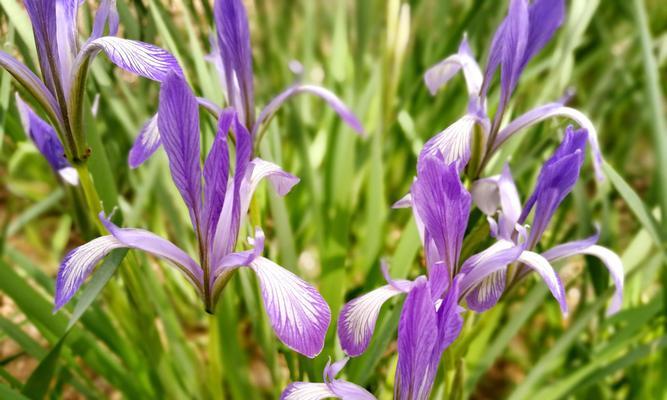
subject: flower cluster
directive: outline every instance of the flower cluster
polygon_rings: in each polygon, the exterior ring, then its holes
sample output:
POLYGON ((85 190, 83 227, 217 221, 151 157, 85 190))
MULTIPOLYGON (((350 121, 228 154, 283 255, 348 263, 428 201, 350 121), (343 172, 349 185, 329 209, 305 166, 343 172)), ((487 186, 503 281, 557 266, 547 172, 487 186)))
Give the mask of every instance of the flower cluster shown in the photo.
MULTIPOLYGON (((624 273, 619 256, 596 244, 599 235, 542 250, 541 240, 557 210, 577 182, 589 146, 598 180, 603 178, 596 131, 584 113, 565 105, 567 98, 535 108, 504 124, 505 114, 522 73, 529 61, 545 46, 562 23, 565 13, 564 0, 510 0, 509 11, 493 37, 485 70, 478 65, 465 38, 456 53, 426 71, 425 84, 433 95, 461 70, 465 78, 469 100, 466 114, 427 142, 420 153, 410 193, 396 203, 395 208, 411 207, 422 242, 427 272, 412 280, 393 280, 387 265, 381 267, 387 284, 346 303, 340 312, 337 329, 342 349, 350 358, 363 354, 370 342, 382 305, 396 296, 405 295, 398 326, 398 359, 394 390, 396 399, 428 399, 443 353, 459 337, 467 310, 483 312, 496 305, 509 290, 534 271, 544 281, 565 316, 568 312, 564 286, 551 262, 578 254, 596 255, 606 266, 617 288, 608 312, 615 312, 621 307, 624 273), (488 163, 503 143, 522 129, 551 117, 567 117, 577 124, 566 128, 560 145, 543 164, 531 195, 522 203, 508 163, 497 176, 482 176, 488 163), (490 235, 487 242, 476 243, 478 252, 466 258, 461 255, 473 205, 487 218, 490 235), (493 116, 488 112, 489 92, 496 75, 500 75, 499 100, 493 116)), ((129 154, 129 165, 136 169, 162 146, 167 156, 172 179, 188 209, 197 244, 197 257, 147 230, 117 227, 103 212, 98 217, 106 234, 72 250, 63 260, 58 271, 54 312, 69 302, 105 255, 118 248, 137 249, 169 262, 190 281, 211 314, 227 282, 239 268, 249 268, 257 275, 265 309, 276 335, 288 347, 310 358, 321 353, 331 318, 330 308, 314 286, 262 255, 265 237, 260 227, 251 226, 246 219, 256 187, 266 177, 280 195, 286 195, 300 179, 255 155, 265 127, 282 104, 297 93, 309 93, 320 97, 353 129, 363 135, 361 123, 337 96, 322 87, 296 82, 260 109, 255 104, 251 41, 246 12, 241 0, 215 0, 214 11, 216 30, 209 59, 217 67, 228 108, 195 96, 175 58, 165 50, 149 44, 114 37, 119 25, 114 0, 103 0, 97 12, 90 37, 81 45, 76 24, 79 0, 24 0, 34 31, 42 80, 10 55, 0 51, 0 63, 40 105, 50 122, 43 121, 17 94, 16 99, 24 129, 56 173, 71 185, 83 178, 76 169, 88 156, 83 125, 84 85, 91 59, 101 51, 120 68, 161 83, 158 112, 144 125, 129 154), (201 157, 200 106, 217 120, 217 131, 209 153, 201 157), (254 228, 254 237, 242 244, 238 237, 254 228)), ((357 385, 337 378, 347 359, 325 366, 323 383, 293 382, 283 391, 282 399, 374 399, 373 395, 357 385)))
MULTIPOLYGON (((597 236, 556 246, 540 254, 534 251, 558 207, 575 185, 585 158, 584 153, 588 141, 593 151, 593 161, 599 179, 601 159, 594 128, 583 114, 558 102, 539 107, 520 116, 502 128, 501 121, 511 96, 527 63, 549 40, 563 20, 564 4, 563 0, 536 0, 530 6, 526 0, 511 0, 508 14, 494 35, 485 72, 481 71, 464 39, 457 54, 450 56, 427 71, 425 81, 432 95, 461 69, 465 78, 469 95, 468 113, 428 141, 418 156, 417 174, 409 194, 395 204, 396 208, 411 207, 423 244, 427 273, 412 280, 393 280, 386 265, 382 268, 387 284, 349 302, 342 308, 338 322, 338 334, 342 348, 348 356, 360 356, 369 345, 382 304, 395 296, 407 295, 402 307, 398 328, 398 356, 394 392, 397 399, 413 400, 429 398, 442 354, 460 335, 465 309, 482 312, 494 306, 508 290, 532 271, 539 275, 559 304, 563 315, 568 314, 564 286, 550 262, 578 254, 587 254, 599 257, 607 267, 616 286, 616 293, 609 308, 610 313, 616 312, 622 304, 623 270, 619 256, 596 244, 597 236), (568 116, 580 125, 581 129, 567 128, 561 144, 543 165, 533 192, 523 207, 508 164, 498 176, 478 178, 489 158, 511 135, 523 128, 553 116, 568 116), (460 255, 472 204, 476 205, 487 217, 494 244, 462 261, 460 255), (500 68, 500 99, 494 117, 487 116, 487 94, 497 68, 500 68), (478 165, 470 165, 474 126, 481 128, 483 143, 478 165), (475 178, 468 191, 463 183, 461 175, 466 170, 475 178), (532 224, 526 223, 532 214, 532 224)), ((315 398, 318 383, 298 385, 302 397, 293 397, 297 386, 290 387, 284 394, 285 398, 315 398)), ((337 393, 330 387, 330 396, 337 393)))

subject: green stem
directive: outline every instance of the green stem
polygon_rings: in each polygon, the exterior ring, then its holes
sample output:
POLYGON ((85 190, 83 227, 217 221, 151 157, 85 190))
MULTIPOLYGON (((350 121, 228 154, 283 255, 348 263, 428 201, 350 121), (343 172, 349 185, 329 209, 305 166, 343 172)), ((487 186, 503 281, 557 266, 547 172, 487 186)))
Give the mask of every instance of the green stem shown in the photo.
POLYGON ((104 226, 100 221, 98 216, 102 209, 100 200, 90 175, 87 164, 85 162, 76 165, 75 167, 78 173, 80 185, 83 191, 90 217, 100 233, 107 232, 104 226))

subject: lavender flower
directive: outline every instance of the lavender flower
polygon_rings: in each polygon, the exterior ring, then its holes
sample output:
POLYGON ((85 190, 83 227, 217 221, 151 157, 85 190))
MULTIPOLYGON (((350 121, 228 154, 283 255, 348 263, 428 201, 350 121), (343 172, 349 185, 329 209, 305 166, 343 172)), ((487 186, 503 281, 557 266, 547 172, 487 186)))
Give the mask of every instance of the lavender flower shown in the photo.
POLYGON ((78 39, 77 17, 80 0, 23 0, 32 24, 42 79, 38 77, 24 65, 8 54, 0 50, 0 66, 8 71, 40 105, 49 119, 52 129, 23 103, 18 104, 23 114, 28 115, 30 136, 38 143, 55 140, 54 131, 61 141, 60 147, 52 142, 48 155, 40 148, 54 168, 62 169, 64 162, 55 160, 52 150, 62 148, 67 160, 75 165, 88 157, 89 150, 86 146, 85 135, 82 129, 84 86, 89 66, 93 58, 100 52, 104 52, 113 63, 127 71, 150 79, 161 81, 169 70, 181 70, 173 56, 161 48, 149 44, 113 37, 118 29, 118 16, 115 9, 115 0, 103 0, 96 13, 92 33, 82 46, 78 39), (110 36, 102 36, 106 28, 110 36))
MULTIPOLYGON (((512 94, 526 65, 549 41, 563 21, 565 8, 563 0, 535 0, 529 5, 527 0, 511 0, 508 14, 497 30, 492 41, 486 68, 484 74, 476 61, 464 36, 457 54, 451 55, 429 69, 424 76, 425 82, 430 92, 434 94, 459 71, 463 71, 469 95, 468 112, 460 119, 428 141, 422 150, 423 155, 434 155, 437 151, 443 154, 447 162, 455 162, 459 170, 463 170, 470 160, 472 136, 475 126, 479 126, 483 134, 484 148, 481 160, 483 164, 506 141, 516 133, 525 128, 552 117, 565 117, 573 120, 588 132, 588 140, 591 146, 596 174, 599 180, 603 179, 602 160, 597 139, 597 133, 590 120, 578 110, 565 106, 565 99, 538 107, 516 118, 505 126, 501 127, 503 116, 512 94), (500 101, 493 119, 488 118, 486 107, 488 90, 498 69, 500 69, 500 101)), ((479 172, 484 165, 475 166, 479 172)))
POLYGON ((409 196, 401 201, 401 206, 411 205, 422 240, 426 257, 427 277, 421 276, 414 281, 393 281, 383 267, 387 284, 347 303, 342 309, 338 324, 338 334, 344 351, 351 356, 360 355, 368 347, 382 304, 400 294, 409 294, 402 310, 398 333, 398 363, 395 392, 398 399, 428 399, 442 353, 459 335, 462 323, 460 302, 464 300, 470 309, 480 312, 492 307, 504 292, 509 267, 517 262, 520 267, 515 279, 521 279, 531 271, 538 272, 565 314, 567 310, 564 286, 549 261, 582 253, 599 256, 609 269, 618 290, 609 311, 617 311, 622 299, 623 272, 619 257, 610 251, 594 244, 596 237, 555 247, 541 255, 532 251, 535 242, 541 237, 558 205, 572 189, 581 168, 587 132, 569 128, 562 144, 544 165, 535 192, 522 211, 517 191, 507 167, 500 176, 478 181, 470 195, 461 183, 456 162, 447 164, 443 155, 423 156, 418 165, 418 173, 409 196), (461 264, 459 258, 472 198, 481 210, 488 214, 492 232, 498 241, 486 249, 470 257, 461 264), (533 207, 536 211, 530 235, 522 224, 533 207))
MULTIPOLYGON (((250 132, 255 146, 260 139, 263 128, 282 105, 290 98, 301 93, 309 93, 320 97, 351 127, 359 134, 363 134, 363 129, 359 121, 343 102, 332 92, 320 86, 298 83, 291 86, 275 97, 260 111, 259 116, 255 119, 255 107, 251 43, 246 10, 241 0, 215 0, 214 13, 217 36, 216 40, 211 40, 212 52, 208 59, 214 63, 220 76, 227 104, 235 109, 246 129, 250 132)), ((159 128, 155 123, 157 116, 153 116, 143 127, 132 148, 128 160, 131 168, 136 168, 149 158, 159 148, 161 141, 159 128)), ((199 99, 212 113, 217 113, 220 108, 208 99, 199 99)))
POLYGON ((323 383, 299 382, 294 382, 288 385, 281 395, 280 400, 317 400, 331 398, 346 400, 376 400, 374 396, 358 385, 336 378, 349 359, 347 357, 332 364, 328 362, 323 373, 323 383))
MULTIPOLYGON (((534 192, 522 208, 515 185, 507 165, 501 175, 479 180, 474 184, 472 191, 473 198, 478 207, 488 216, 492 234, 499 240, 494 246, 468 260, 463 267, 464 272, 475 269, 479 275, 487 275, 481 283, 474 283, 470 272, 462 283, 462 292, 470 291, 466 298, 469 307, 476 311, 483 311, 494 305, 505 290, 506 285, 516 282, 526 276, 528 270, 522 265, 512 277, 508 278, 504 270, 492 265, 480 266, 485 258, 492 257, 501 249, 514 247, 523 249, 515 260, 525 265, 541 266, 542 269, 550 268, 550 262, 578 254, 588 254, 600 258, 607 268, 616 286, 616 293, 607 312, 613 313, 619 310, 622 304, 622 297, 624 273, 620 258, 613 252, 596 244, 598 235, 579 241, 572 242, 557 246, 540 254, 533 252, 559 205, 574 187, 584 160, 587 134, 585 130, 578 130, 568 127, 562 143, 544 164, 540 172, 534 192), (523 225, 533 209, 533 219, 530 227, 523 225), (497 221, 492 218, 497 215, 497 221)), ((565 312, 567 308, 565 303, 561 301, 561 309, 565 312)))
POLYGON ((168 158, 172 177, 188 208, 198 242, 199 262, 170 242, 144 230, 117 227, 102 215, 99 216, 110 234, 93 240, 71 251, 62 262, 58 274, 55 305, 56 311, 69 301, 98 262, 113 249, 122 248, 139 249, 170 262, 188 278, 201 296, 208 311, 212 312, 224 286, 239 267, 247 267, 256 273, 259 280, 265 307, 276 335, 289 347, 309 357, 313 357, 321 351, 330 319, 330 309, 316 289, 292 273, 262 256, 264 236, 258 227, 252 242, 255 248, 234 253, 242 221, 247 213, 251 197, 260 180, 267 178, 271 181, 279 194, 284 195, 298 182, 297 178, 281 170, 278 166, 258 158, 251 160, 251 136, 233 109, 223 110, 218 121, 218 131, 213 145, 204 163, 203 172, 200 163, 200 141, 198 103, 191 90, 179 74, 172 72, 165 79, 161 89, 157 123, 168 158), (230 130, 234 134, 236 146, 236 160, 233 175, 231 171, 227 135, 230 130))

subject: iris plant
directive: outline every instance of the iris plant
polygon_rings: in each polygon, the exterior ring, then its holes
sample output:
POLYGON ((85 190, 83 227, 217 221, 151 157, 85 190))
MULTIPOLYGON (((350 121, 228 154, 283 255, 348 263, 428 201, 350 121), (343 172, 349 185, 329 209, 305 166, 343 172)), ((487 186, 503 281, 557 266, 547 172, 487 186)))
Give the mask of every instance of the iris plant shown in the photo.
POLYGON ((458 52, 446 58, 428 70, 424 78, 429 91, 434 94, 461 70, 463 72, 469 97, 468 111, 464 116, 428 141, 422 150, 423 154, 434 154, 439 151, 443 154, 447 162, 456 162, 458 170, 463 170, 471 160, 471 150, 476 125, 481 131, 480 153, 473 158, 476 164, 472 166, 473 177, 477 177, 491 157, 499 147, 515 134, 525 128, 552 117, 565 117, 574 121, 588 132, 588 139, 593 155, 593 163, 598 180, 604 179, 601 168, 602 159, 599 149, 596 130, 590 120, 581 112, 565 105, 568 95, 560 100, 537 107, 521 115, 503 126, 502 122, 510 99, 528 62, 547 44, 564 19, 564 0, 536 0, 529 4, 527 0, 511 0, 508 14, 496 31, 492 40, 486 67, 483 73, 474 57, 465 37, 460 44, 458 52), (500 99, 494 114, 490 119, 487 108, 487 95, 495 74, 500 68, 500 99))
POLYGON ((417 177, 412 186, 410 202, 421 236, 426 258, 427 274, 413 281, 392 279, 383 267, 387 284, 347 303, 342 309, 338 325, 338 332, 343 350, 350 356, 360 355, 368 346, 382 304, 394 296, 407 293, 398 328, 398 359, 395 394, 398 399, 428 399, 442 353, 458 336, 462 327, 461 301, 472 311, 482 312, 495 305, 507 288, 533 271, 538 273, 558 302, 563 313, 567 313, 564 286, 549 262, 577 254, 589 254, 599 257, 607 267, 616 285, 616 292, 609 311, 616 312, 622 303, 623 271, 620 259, 611 251, 595 244, 597 236, 556 246, 541 254, 533 251, 559 205, 575 185, 584 157, 587 135, 586 130, 575 130, 569 127, 563 141, 541 170, 534 192, 522 208, 508 166, 501 175, 476 181, 472 196, 461 183, 456 163, 447 164, 443 155, 425 155, 419 163, 417 177), (461 263, 459 258, 473 198, 482 211, 487 213, 495 243, 461 263), (534 215, 532 226, 523 225, 532 211, 534 215))
POLYGON ((198 103, 189 87, 180 75, 170 72, 161 88, 157 122, 168 159, 173 180, 187 206, 198 243, 198 262, 185 252, 170 242, 144 230, 117 227, 101 214, 101 220, 110 234, 93 240, 71 251, 64 259, 59 270, 56 286, 56 310, 68 302, 99 261, 113 249, 122 248, 138 249, 168 261, 184 274, 194 286, 202 298, 207 310, 212 312, 224 286, 239 267, 249 267, 258 277, 265 307, 276 335, 289 347, 311 358, 321 351, 330 319, 330 309, 316 289, 289 271, 262 256, 264 237, 261 229, 256 228, 252 249, 236 252, 237 238, 246 215, 253 192, 262 178, 269 178, 279 194, 284 195, 298 182, 297 178, 283 171, 276 165, 258 158, 251 159, 252 138, 234 109, 226 109, 221 112, 216 137, 202 168, 200 164, 200 141, 198 103), (231 130, 235 141, 235 167, 230 166, 230 155, 227 136, 231 130))
MULTIPOLYGON (((272 99, 255 118, 256 106, 254 96, 252 53, 247 13, 241 0, 216 0, 214 6, 214 14, 217 37, 211 40, 212 51, 208 59, 213 62, 220 76, 227 104, 235 109, 242 123, 251 134, 254 146, 258 145, 263 129, 283 103, 295 95, 302 93, 309 93, 320 97, 350 126, 361 135, 364 131, 359 121, 343 102, 334 94, 321 86, 299 83, 292 85, 272 99)), ((160 131, 156 121, 159 116, 155 115, 144 125, 131 150, 129 157, 129 163, 132 168, 137 167, 151 156, 159 147, 162 141, 160 131)), ((200 103, 208 110, 216 115, 220 108, 210 100, 199 98, 200 103)))
MULTIPOLYGON (((23 0, 32 25, 42 79, 23 64, 7 53, 0 51, 0 66, 9 72, 39 104, 51 123, 46 123, 23 102, 18 102, 24 124, 31 137, 54 169, 60 171, 72 164, 76 166, 84 162, 89 155, 83 128, 83 110, 85 82, 90 64, 95 56, 103 51, 116 66, 132 73, 157 81, 162 80, 171 69, 181 71, 174 57, 165 50, 150 44, 115 37, 118 27, 118 17, 115 7, 115 0, 103 0, 96 13, 91 34, 85 42, 80 42, 77 21, 80 0, 23 0)), ((73 174, 67 169, 67 180, 74 181, 73 174)))

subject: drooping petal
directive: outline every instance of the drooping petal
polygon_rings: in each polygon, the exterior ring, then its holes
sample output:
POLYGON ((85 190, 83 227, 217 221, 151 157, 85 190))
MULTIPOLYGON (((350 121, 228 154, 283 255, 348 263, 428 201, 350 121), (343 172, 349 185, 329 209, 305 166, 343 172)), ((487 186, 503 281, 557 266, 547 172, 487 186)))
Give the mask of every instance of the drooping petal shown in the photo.
POLYGON ((584 158, 583 154, 586 146, 586 133, 584 129, 575 131, 569 126, 563 141, 553 154, 544 164, 540 172, 534 192, 525 204, 519 220, 520 224, 524 222, 535 205, 535 211, 529 239, 530 248, 537 244, 558 206, 570 192, 577 181, 584 158))
POLYGON ((611 276, 616 288, 612 302, 608 310, 608 314, 613 314, 620 310, 622 305, 624 282, 624 270, 621 259, 615 253, 608 249, 601 246, 595 245, 598 238, 598 234, 583 240, 567 243, 557 246, 543 253, 543 257, 548 260, 552 261, 579 254, 584 254, 594 256, 600 259, 606 266, 611 276))
POLYGON ((168 75, 161 88, 158 115, 158 127, 163 145, 168 157, 172 178, 190 211, 193 224, 196 230, 200 228, 201 194, 200 138, 198 105, 194 95, 189 87, 182 77, 173 72, 168 75))
POLYGON ((254 270, 259 279, 264 305, 275 333, 283 343, 292 349, 308 357, 312 358, 319 354, 324 345, 324 341, 331 317, 331 312, 329 306, 315 288, 291 272, 263 257, 257 257, 251 263, 249 267, 254 270))
POLYGON ((337 398, 344 400, 377 400, 376 397, 360 386, 350 382, 341 379, 337 379, 329 383, 329 389, 335 394, 337 398))
POLYGON ((204 180, 205 184, 204 193, 204 208, 205 212, 204 221, 205 221, 208 240, 212 241, 222 209, 228 185, 230 164, 229 150, 227 140, 227 136, 232 124, 234 116, 234 109, 226 109, 220 116, 218 122, 218 129, 213 144, 204 164, 204 180))
POLYGON ((35 44, 37 48, 39 64, 46 85, 54 95, 56 92, 56 87, 60 77, 60 73, 58 61, 58 55, 56 1, 52 0, 24 0, 23 2, 32 24, 34 36, 35 44))
POLYGON ((54 171, 60 175, 67 183, 74 185, 78 185, 78 175, 75 169, 71 167, 65 156, 63 147, 54 129, 45 121, 40 118, 20 97, 17 92, 15 97, 20 117, 24 130, 54 171))
POLYGON ((184 75, 178 63, 178 62, 172 54, 161 48, 147 43, 110 36, 104 36, 91 41, 86 44, 79 55, 77 65, 82 65, 85 58, 91 58, 102 50, 112 62, 117 66, 129 72, 155 81, 162 82, 168 75, 172 71, 179 75, 184 75))
POLYGON ((246 176, 241 185, 241 189, 240 193, 241 199, 241 211, 242 215, 247 213, 252 196, 258 185, 265 178, 269 180, 276 191, 280 196, 284 196, 300 181, 299 178, 284 171, 277 165, 259 158, 255 158, 250 164, 246 176))
POLYGON ((508 139, 513 135, 523 129, 553 117, 563 117, 568 118, 574 121, 587 132, 588 142, 590 144, 593 157, 593 164, 598 181, 602 181, 604 177, 602 170, 602 163, 603 161, 597 138, 597 132, 593 124, 588 117, 584 115, 581 111, 565 106, 561 103, 555 102, 538 107, 523 114, 515 119, 499 132, 493 147, 493 152, 508 139))
POLYGON ((431 372, 431 360, 433 352, 437 345, 437 318, 429 284, 425 277, 422 276, 416 279, 413 287, 407 297, 402 310, 398 328, 398 361, 395 382, 395 398, 402 400, 427 400, 434 381, 429 379, 431 372))
POLYGON ((435 96, 436 92, 457 74, 460 70, 463 72, 469 95, 478 95, 482 85, 483 78, 481 70, 470 49, 465 36, 460 45, 457 53, 446 58, 428 69, 424 76, 424 80, 431 94, 435 96))
POLYGON ((322 87, 316 85, 300 84, 296 84, 289 87, 281 93, 272 99, 270 103, 262 109, 253 130, 253 137, 256 138, 259 129, 261 125, 269 121, 275 113, 287 100, 296 95, 302 93, 308 93, 322 98, 340 117, 344 122, 359 134, 363 136, 364 132, 363 128, 360 122, 351 110, 332 92, 322 87))
POLYGON ((134 169, 142 164, 155 153, 156 150, 160 147, 161 143, 160 135, 158 127, 158 115, 157 113, 145 122, 130 150, 128 158, 128 161, 130 168, 134 169))
POLYGON ((369 345, 381 307, 388 300, 404 292, 390 285, 385 285, 355 299, 345 304, 341 310, 339 317, 337 330, 342 348, 347 355, 354 357, 363 353, 369 345))
POLYGON ((127 247, 110 235, 97 238, 89 242, 70 251, 61 262, 58 272, 55 290, 55 303, 54 312, 58 310, 62 307, 73 297, 76 292, 93 270, 97 263, 110 252, 115 249, 127 247))
POLYGON ((485 250, 470 257, 463 264, 461 271, 465 275, 460 284, 460 291, 465 297, 469 308, 477 312, 483 312, 495 305, 504 291, 505 285, 505 273, 507 266, 517 260, 523 249, 510 241, 501 239, 485 250))
POLYGON ((142 250, 171 262, 193 282, 197 287, 201 285, 203 273, 201 267, 186 253, 171 242, 143 229, 125 228, 119 228, 108 219, 101 213, 99 217, 105 227, 113 237, 125 247, 142 250))
MULTIPOLYGON (((426 260, 429 267, 442 260, 451 277, 458 267, 459 257, 463 239, 467 225, 471 201, 471 197, 462 184, 457 171, 453 165, 446 165, 439 159, 432 157, 424 157, 418 165, 418 173, 411 190, 413 201, 413 208, 423 222, 425 231, 425 248, 429 250, 429 238, 437 250, 438 260, 426 260)), ((448 282, 431 280, 431 289, 436 297, 440 297, 448 282)), ((431 251, 427 251, 428 258, 431 251)))
POLYGON ((455 164, 458 172, 462 171, 468 163, 470 159, 474 127, 478 120, 475 115, 467 114, 458 120, 441 132, 434 136, 426 142, 420 154, 419 159, 420 160, 428 156, 435 156, 439 153, 443 155, 445 164, 455 164))
POLYGON ((554 297, 559 303, 561 311, 566 316, 568 311, 564 287, 559 277, 549 262, 549 261, 539 254, 529 251, 523 251, 517 260, 523 263, 538 273, 541 277, 551 292, 554 297))
POLYGON ((321 400, 331 398, 338 398, 334 392, 324 383, 298 382, 291 382, 285 389, 280 396, 280 400, 321 400))
POLYGON ((241 0, 216 0, 214 6, 214 14, 219 48, 225 72, 226 86, 228 91, 227 96, 230 105, 236 109, 244 126, 251 128, 254 124, 254 95, 252 55, 249 30, 246 10, 241 0))

